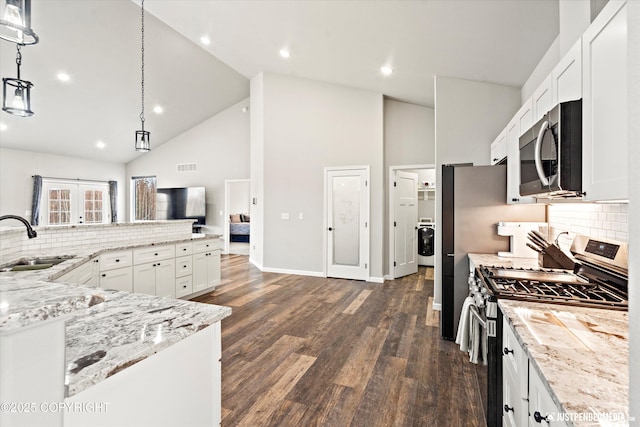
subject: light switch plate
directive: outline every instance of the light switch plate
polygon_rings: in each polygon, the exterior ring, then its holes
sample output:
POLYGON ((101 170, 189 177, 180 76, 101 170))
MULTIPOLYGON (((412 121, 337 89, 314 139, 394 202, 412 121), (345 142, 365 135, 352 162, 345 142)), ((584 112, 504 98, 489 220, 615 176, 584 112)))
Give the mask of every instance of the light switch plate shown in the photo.
POLYGON ((299 217, 298 215, 299 220, 303 220, 304 219, 304 215, 303 212, 299 212, 299 217))
POLYGON ((289 220, 289 214, 288 212, 284 212, 282 213, 281 214, 281 219, 284 220, 289 220))

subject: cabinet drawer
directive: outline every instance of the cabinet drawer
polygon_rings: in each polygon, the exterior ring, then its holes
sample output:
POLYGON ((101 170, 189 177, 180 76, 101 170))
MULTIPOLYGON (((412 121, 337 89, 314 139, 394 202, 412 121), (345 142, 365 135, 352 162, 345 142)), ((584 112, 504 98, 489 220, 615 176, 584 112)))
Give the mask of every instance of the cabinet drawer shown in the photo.
POLYGON ((176 258, 176 277, 182 277, 186 275, 191 275, 193 270, 193 263, 192 256, 185 256, 183 257, 176 258))
POLYGON ((193 276, 189 275, 176 279, 175 286, 175 294, 176 298, 179 298, 188 295, 192 293, 192 277, 193 276))
POLYGON ((132 264, 132 251, 118 251, 116 252, 111 252, 100 255, 99 258, 100 271, 104 271, 131 266, 132 264))
POLYGON ((199 253, 217 249, 219 248, 219 244, 217 239, 209 239, 209 240, 193 242, 193 253, 199 253))
POLYGON ((186 255, 191 255, 193 250, 193 246, 192 242, 187 242, 183 243, 177 244, 175 246, 175 256, 178 257, 186 255))
POLYGON ((163 260, 175 257, 175 245, 165 245, 161 246, 155 246, 144 248, 137 249, 133 251, 133 261, 135 265, 139 264, 161 260, 163 260))

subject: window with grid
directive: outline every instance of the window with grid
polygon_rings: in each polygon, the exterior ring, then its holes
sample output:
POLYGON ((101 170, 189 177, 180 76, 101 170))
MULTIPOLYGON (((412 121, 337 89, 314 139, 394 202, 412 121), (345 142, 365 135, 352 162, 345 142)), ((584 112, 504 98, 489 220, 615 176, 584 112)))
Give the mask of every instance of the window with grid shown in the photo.
POLYGON ((132 177, 134 199, 133 203, 134 209, 134 220, 156 220, 156 195, 157 185, 155 176, 151 176, 147 177, 132 177))
POLYGON ((70 224, 71 220, 71 192, 69 189, 55 188, 50 188, 48 192, 48 201, 49 219, 48 224, 53 225, 57 225, 70 224))
POLYGON ((84 190, 84 223, 103 223, 103 213, 102 209, 103 203, 103 190, 84 190))

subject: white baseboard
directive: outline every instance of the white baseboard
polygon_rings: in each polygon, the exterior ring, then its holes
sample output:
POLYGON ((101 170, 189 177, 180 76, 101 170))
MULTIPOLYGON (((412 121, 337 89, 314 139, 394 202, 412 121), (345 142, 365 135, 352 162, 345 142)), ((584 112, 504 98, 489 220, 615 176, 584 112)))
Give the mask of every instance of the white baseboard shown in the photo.
POLYGON ((378 283, 384 283, 385 279, 384 277, 369 277, 367 280, 367 282, 378 283))
POLYGON ((441 311, 441 303, 437 303, 435 301, 432 305, 433 310, 436 311, 441 311))
POLYGON ((252 264, 261 271, 264 271, 263 266, 258 263, 252 258, 250 256, 249 261, 252 264))
POLYGON ((384 278, 385 282, 387 280, 394 280, 394 278, 390 275, 385 275, 384 278))
POLYGON ((297 275, 317 277, 325 277, 324 273, 322 272, 309 271, 274 268, 270 268, 262 267, 260 271, 266 272, 284 274, 297 275))

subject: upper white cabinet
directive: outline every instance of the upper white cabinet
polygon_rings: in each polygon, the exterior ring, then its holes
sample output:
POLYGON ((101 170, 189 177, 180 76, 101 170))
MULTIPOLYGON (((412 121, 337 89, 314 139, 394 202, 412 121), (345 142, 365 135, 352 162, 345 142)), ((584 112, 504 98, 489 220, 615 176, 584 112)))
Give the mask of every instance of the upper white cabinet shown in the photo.
POLYGON ((495 165, 502 162, 507 155, 506 136, 506 130, 503 130, 498 137, 491 143, 491 160, 490 164, 495 165))
POLYGON ((596 201, 628 199, 628 121, 627 88, 627 13, 626 0, 610 0, 583 35, 582 40, 583 68, 583 189, 586 199, 596 201))
POLYGON ((563 102, 577 100, 582 98, 582 41, 580 38, 561 60, 552 72, 551 80, 552 84, 552 95, 553 105, 563 102))
POLYGON ((534 123, 533 118, 533 103, 532 98, 529 98, 522 106, 516 114, 515 118, 518 122, 519 132, 518 138, 519 137, 533 126, 534 123))
POLYGON ((532 95, 532 117, 533 115, 532 125, 542 118, 542 117, 554 107, 555 101, 553 97, 552 76, 548 76, 540 85, 532 95))

